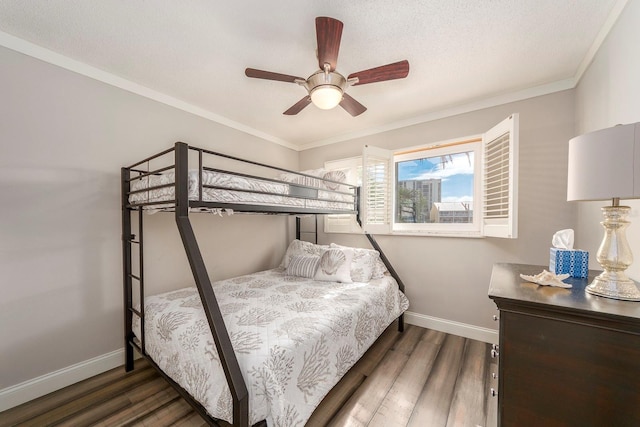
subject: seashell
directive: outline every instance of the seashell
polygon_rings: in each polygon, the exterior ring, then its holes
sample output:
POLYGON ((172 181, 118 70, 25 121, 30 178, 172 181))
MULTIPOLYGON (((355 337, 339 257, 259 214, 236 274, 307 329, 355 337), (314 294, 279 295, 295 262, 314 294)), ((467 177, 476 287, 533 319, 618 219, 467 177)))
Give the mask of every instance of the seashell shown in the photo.
POLYGON ((321 258, 320 263, 320 267, 326 275, 331 275, 335 274, 338 269, 346 260, 346 256, 342 250, 336 249, 331 249, 326 251, 325 251, 321 258))
MULTIPOLYGON (((333 170, 335 171, 330 171, 324 174, 323 179, 332 181, 345 182, 346 180, 346 176, 344 172, 337 170, 333 170)), ((326 188, 333 190, 338 190, 339 184, 332 182, 323 181, 326 188)))
POLYGON ((573 286, 562 281, 566 279, 571 275, 567 274, 561 274, 557 275, 550 272, 544 269, 542 272, 534 276, 521 274, 520 275, 521 278, 527 281, 546 286, 552 286, 564 288, 570 288, 573 286))

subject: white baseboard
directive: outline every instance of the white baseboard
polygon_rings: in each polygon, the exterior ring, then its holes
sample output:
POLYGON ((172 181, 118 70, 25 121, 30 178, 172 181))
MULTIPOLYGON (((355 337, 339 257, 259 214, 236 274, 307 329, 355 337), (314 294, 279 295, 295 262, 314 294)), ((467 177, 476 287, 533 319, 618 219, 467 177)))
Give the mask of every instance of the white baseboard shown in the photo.
MULTIPOLYGON (((6 410, 101 373, 124 364, 124 350, 120 349, 44 375, 7 388, 0 390, 0 412, 6 410)), ((498 331, 424 315, 407 311, 404 316, 407 323, 489 343, 498 343, 498 331)))
POLYGON ((120 349, 79 363, 41 376, 7 388, 0 390, 0 412, 1 412, 65 387, 122 365, 124 364, 124 350, 120 349))
POLYGON ((491 329, 479 327, 471 325, 424 315, 408 311, 404 313, 406 323, 430 329, 441 331, 447 333, 456 335, 489 343, 498 343, 498 331, 491 329))

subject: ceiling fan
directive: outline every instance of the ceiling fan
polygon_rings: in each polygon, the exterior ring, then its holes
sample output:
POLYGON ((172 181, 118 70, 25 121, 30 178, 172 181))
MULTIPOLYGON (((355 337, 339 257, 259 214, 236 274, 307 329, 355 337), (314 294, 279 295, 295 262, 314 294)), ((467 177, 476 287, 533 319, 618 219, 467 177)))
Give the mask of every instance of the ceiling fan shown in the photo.
POLYGON ((316 17, 317 55, 320 69, 306 79, 299 77, 266 71, 246 67, 245 73, 247 77, 294 83, 304 86, 308 94, 282 114, 289 115, 295 115, 311 103, 322 109, 330 109, 339 105, 354 117, 366 111, 366 107, 347 94, 345 90, 349 85, 353 86, 403 78, 407 77, 409 70, 409 62, 405 60, 349 74, 347 78, 335 71, 337 62, 343 26, 341 21, 327 17, 316 17))

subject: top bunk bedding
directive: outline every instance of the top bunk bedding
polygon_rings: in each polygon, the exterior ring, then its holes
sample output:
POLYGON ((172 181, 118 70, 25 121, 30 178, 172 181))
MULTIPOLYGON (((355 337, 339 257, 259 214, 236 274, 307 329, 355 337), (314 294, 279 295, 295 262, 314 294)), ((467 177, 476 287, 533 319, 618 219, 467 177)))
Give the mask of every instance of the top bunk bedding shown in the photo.
POLYGON ((180 195, 176 188, 185 174, 187 201, 191 210, 218 211, 222 209, 227 211, 289 213, 357 213, 357 188, 347 183, 347 175, 341 171, 327 171, 320 169, 301 172, 295 172, 188 146, 183 143, 176 143, 175 148, 149 158, 157 163, 159 159, 173 161, 172 155, 175 151, 175 164, 152 169, 147 160, 125 169, 129 177, 123 179, 130 185, 125 189, 129 207, 140 207, 149 213, 174 209, 180 195), (227 168, 231 164, 243 171, 232 171, 209 166, 221 161, 227 168), (198 153, 197 165, 189 165, 189 154, 198 153), (178 150, 184 151, 185 162, 179 165, 178 150), (248 166, 254 168, 250 173, 244 173, 248 166), (146 162, 146 171, 138 168, 146 162))
MULTIPOLYGON (((321 180, 317 180, 317 187, 303 186, 293 183, 242 176, 231 173, 203 170, 202 189, 202 198, 200 194, 199 174, 197 170, 191 170, 188 174, 188 197, 190 201, 217 202, 232 204, 248 204, 268 206, 297 207, 312 209, 321 209, 343 211, 352 211, 355 203, 355 194, 327 189, 320 186, 321 180)), ((161 175, 147 176, 132 183, 131 190, 136 192, 129 197, 129 202, 133 205, 154 203, 145 209, 152 211, 157 211, 171 207, 171 204, 155 204, 159 202, 175 200, 175 186, 164 186, 175 182, 175 172, 169 172, 161 175)))

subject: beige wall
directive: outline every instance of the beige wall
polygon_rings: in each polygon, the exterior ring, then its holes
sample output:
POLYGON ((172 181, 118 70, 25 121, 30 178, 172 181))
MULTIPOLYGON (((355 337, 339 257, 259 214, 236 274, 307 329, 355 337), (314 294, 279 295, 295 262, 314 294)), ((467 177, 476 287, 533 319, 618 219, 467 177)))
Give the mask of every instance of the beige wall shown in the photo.
MULTIPOLYGON (((406 236, 377 236, 378 241, 406 285, 406 292, 411 304, 409 311, 427 316, 492 329, 498 326, 491 320, 496 308, 487 295, 492 265, 496 262, 516 262, 548 265, 551 236, 558 229, 574 227, 575 208, 566 202, 566 185, 567 141, 574 133, 574 104, 572 91, 562 92, 426 123, 337 144, 303 151, 300 156, 300 168, 307 169, 322 166, 324 161, 360 155, 364 144, 385 148, 396 149, 482 133, 514 112, 520 113, 519 235, 515 240, 489 238, 480 239, 406 236)), ((367 239, 358 235, 330 234, 321 236, 321 242, 335 241, 339 243, 368 247, 367 239)))
MULTIPOLYGON (((616 24, 599 50, 594 60, 584 75, 576 89, 576 135, 620 124, 634 123, 640 121, 640 57, 638 45, 640 38, 640 0, 630 0, 627 4, 616 24)), ((578 204, 578 227, 576 231, 576 243, 582 248, 589 251, 591 268, 600 269, 595 256, 603 235, 603 229, 599 224, 602 219, 600 208, 607 202, 572 202, 578 204)), ((629 276, 640 282, 640 205, 638 201, 628 200, 621 203, 632 207, 630 218, 632 225, 628 228, 627 236, 636 261, 628 270, 629 276)))
MULTIPOLYGON (((298 153, 291 150, 9 50, 0 47, 0 311, 0 390, 8 387, 122 348, 121 220, 119 178, 120 168, 170 146, 178 139, 195 145, 293 169, 298 168, 298 153)), ((286 218, 269 216, 251 217, 235 215, 229 219, 195 214, 194 224, 213 279, 222 278, 276 266, 289 241, 286 218)), ((193 283, 171 214, 159 214, 147 217, 146 259, 150 267, 148 285, 150 289, 175 287, 193 283)))

